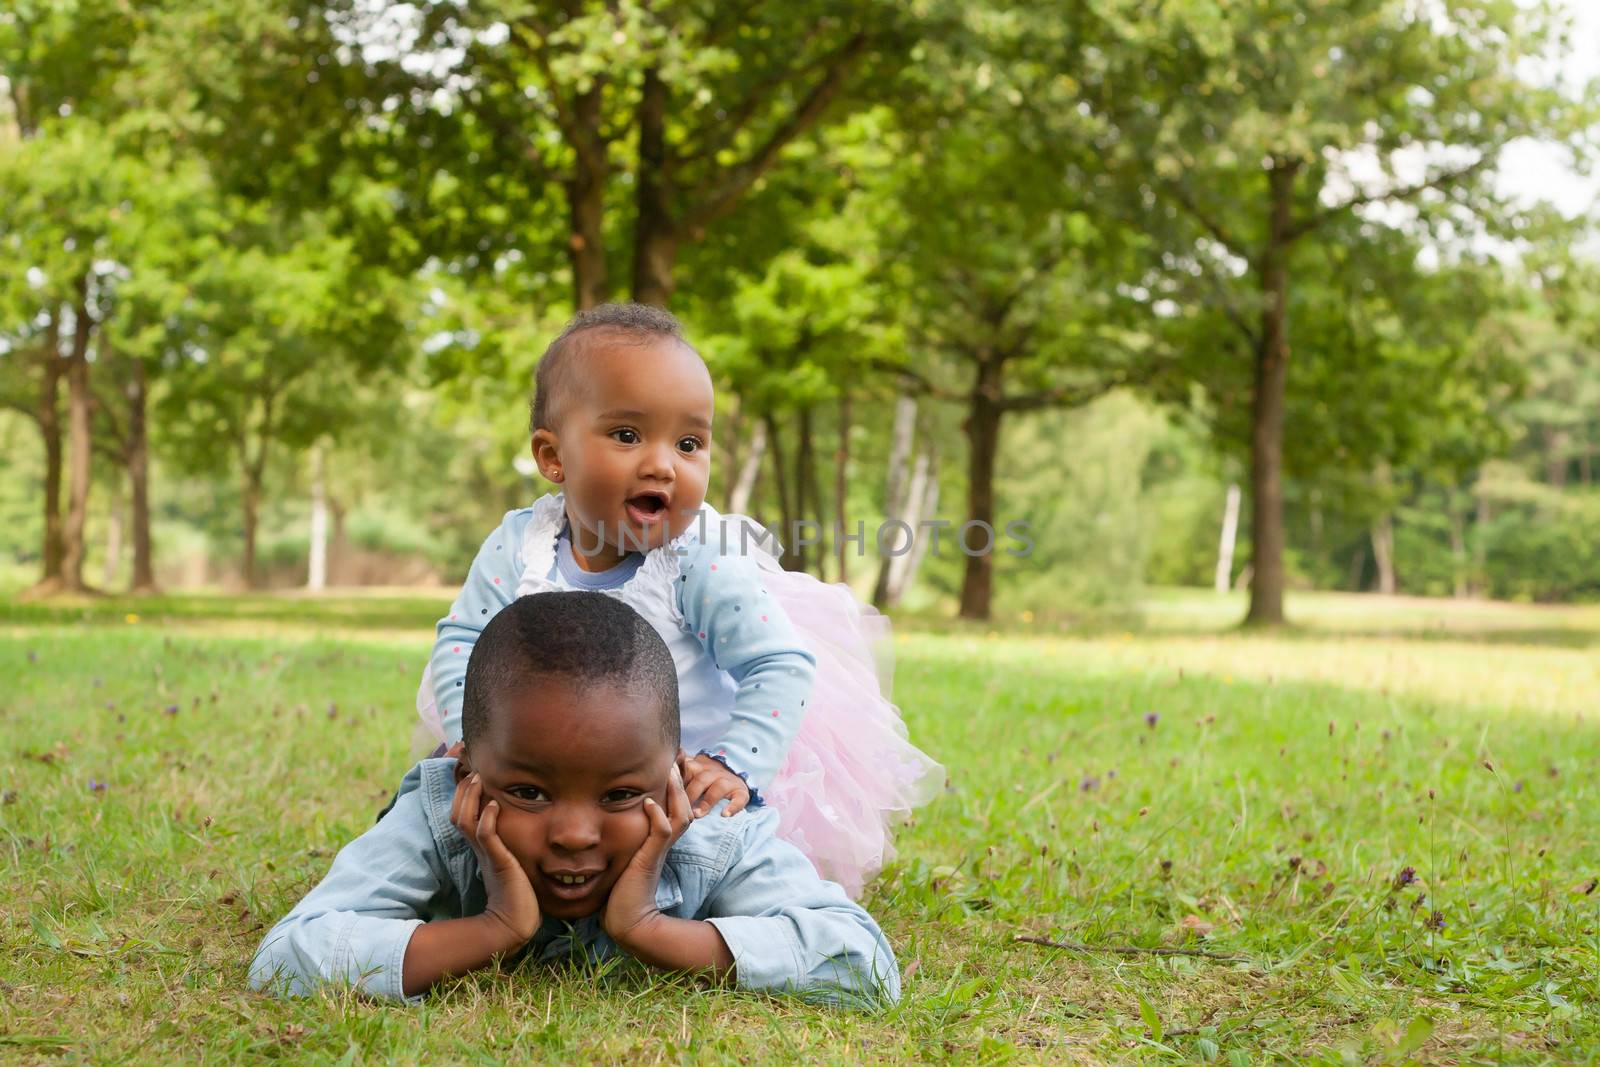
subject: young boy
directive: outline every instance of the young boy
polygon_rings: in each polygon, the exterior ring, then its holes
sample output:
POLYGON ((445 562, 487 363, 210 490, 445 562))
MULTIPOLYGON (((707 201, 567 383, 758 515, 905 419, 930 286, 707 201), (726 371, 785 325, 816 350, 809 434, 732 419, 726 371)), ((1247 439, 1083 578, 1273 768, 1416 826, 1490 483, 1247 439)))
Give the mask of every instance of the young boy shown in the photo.
POLYGON ((576 951, 598 959, 623 951, 654 967, 731 979, 739 988, 813 992, 832 1000, 898 999, 900 981, 892 952, 877 924, 835 884, 821 880, 802 853, 774 836, 778 816, 770 809, 747 810, 734 817, 691 820, 680 767, 677 675, 671 655, 654 628, 625 603, 596 592, 551 592, 522 597, 497 614, 484 629, 468 662, 462 720, 464 746, 459 757, 423 760, 405 776, 394 809, 338 854, 326 878, 267 934, 250 967, 251 986, 303 995, 320 982, 350 984, 374 995, 415 1000, 439 981, 516 955, 543 961, 576 951))

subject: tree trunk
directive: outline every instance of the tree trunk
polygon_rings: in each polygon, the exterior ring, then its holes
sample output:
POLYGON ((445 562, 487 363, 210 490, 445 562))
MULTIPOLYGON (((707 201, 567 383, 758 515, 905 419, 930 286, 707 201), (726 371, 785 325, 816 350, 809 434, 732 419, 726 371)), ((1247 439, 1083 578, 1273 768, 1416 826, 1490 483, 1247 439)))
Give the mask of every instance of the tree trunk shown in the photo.
MULTIPOLYGON (((852 421, 851 400, 848 390, 841 390, 839 401, 838 443, 835 455, 835 510, 836 526, 841 529, 847 524, 848 502, 848 467, 850 451, 849 440, 852 421)), ((849 583, 848 552, 846 538, 837 534, 837 556, 838 580, 843 583, 849 583)))
POLYGON ((1450 543, 1453 577, 1453 596, 1458 599, 1463 599, 1470 595, 1470 587, 1465 529, 1465 519, 1456 490, 1451 490, 1447 496, 1447 507, 1450 529, 1450 543))
POLYGON ((322 444, 313 447, 311 455, 311 497, 307 589, 316 592, 325 590, 327 582, 328 520, 324 474, 325 458, 322 444))
POLYGON ((965 563, 959 613, 961 619, 988 620, 991 615, 993 576, 994 479, 997 460, 1002 411, 999 405, 1003 378, 1003 361, 993 352, 980 353, 976 381, 971 394, 966 430, 969 444, 967 523, 987 523, 988 530, 962 528, 965 563))
POLYGON ((1381 595, 1392 596, 1398 591, 1393 556, 1394 534, 1392 512, 1386 511, 1371 525, 1370 534, 1377 576, 1377 590, 1381 595))
MULTIPOLYGON (((912 521, 920 532, 921 523, 935 519, 938 512, 940 488, 939 483, 939 450, 936 438, 929 438, 919 459, 919 463, 924 475, 920 504, 912 513, 912 521)), ((914 582, 926 553, 930 537, 918 536, 913 540, 912 549, 903 566, 895 572, 890 601, 892 606, 897 605, 914 582)))
POLYGON ((1235 483, 1229 485, 1227 490, 1222 527, 1219 542, 1218 559, 1214 576, 1214 591, 1220 594, 1227 593, 1231 584, 1233 561, 1236 544, 1241 493, 1239 486, 1235 483))
POLYGON ((818 536, 818 542, 810 545, 797 545, 801 560, 801 568, 809 571, 811 559, 815 558, 817 577, 826 581, 825 565, 827 553, 820 535, 820 528, 823 520, 820 489, 817 477, 812 407, 803 405, 798 412, 798 443, 795 463, 797 511, 801 529, 796 537, 797 542, 804 537, 818 536))
MULTIPOLYGON (((575 310, 584 311, 605 301, 608 284, 608 277, 604 239, 604 197, 607 175, 604 169, 596 171, 596 165, 603 165, 605 146, 599 143, 595 150, 577 153, 574 175, 565 185, 568 204, 570 233, 567 253, 573 274, 575 310)), ((574 120, 586 131, 598 131, 601 123, 601 89, 597 86, 576 97, 574 103, 574 120)))
POLYGON ((61 506, 61 490, 63 459, 59 404, 59 388, 63 368, 59 350, 60 326, 58 313, 52 309, 41 358, 41 387, 35 416, 45 448, 43 544, 42 549, 43 570, 38 587, 41 592, 59 588, 62 578, 62 564, 64 553, 61 506))
POLYGON ((1479 595, 1492 595, 1494 588, 1487 569, 1487 530, 1492 517, 1489 499, 1480 492, 1477 499, 1473 544, 1473 584, 1474 592, 1479 595))
POLYGON ((241 426, 238 444, 242 479, 243 545, 242 576, 245 587, 253 590, 261 587, 261 580, 257 570, 256 555, 260 500, 269 443, 273 432, 273 395, 269 391, 261 396, 262 410, 256 452, 251 455, 247 411, 245 425, 241 426))
POLYGON ((147 378, 144 361, 136 358, 131 361, 130 380, 127 388, 128 410, 128 434, 125 447, 125 463, 130 487, 133 558, 130 592, 150 595, 157 591, 153 573, 153 557, 148 490, 147 378))
MULTIPOLYGON (((931 517, 937 500, 937 481, 932 438, 931 437, 917 455, 910 478, 902 519, 915 531, 921 532, 920 521, 931 517)), ((888 558, 891 563, 886 607, 898 607, 923 554, 928 538, 914 534, 906 553, 888 558)))
POLYGON ((645 73, 638 107, 639 151, 632 290, 634 301, 665 307, 672 296, 677 241, 669 194, 671 178, 665 136, 667 89, 658 71, 652 68, 645 73))
POLYGON ((1569 435, 1564 429, 1548 425, 1541 428, 1547 484, 1559 489, 1564 487, 1567 479, 1569 435))
POLYGON ((728 500, 728 510, 733 513, 747 513, 758 481, 767 446, 768 425, 766 420, 751 420, 750 433, 745 452, 738 469, 737 477, 728 500))
POLYGON ((74 308, 75 321, 72 353, 67 366, 69 436, 68 441, 68 509, 63 529, 62 588, 68 591, 84 592, 83 566, 86 553, 85 534, 90 487, 92 454, 91 397, 87 353, 93 325, 88 308, 87 291, 88 279, 86 274, 78 282, 78 298, 74 308))
POLYGON ((338 498, 330 495, 328 501, 332 527, 331 542, 329 554, 330 570, 330 584, 336 585, 345 584, 348 580, 345 571, 348 549, 346 525, 347 509, 338 498))
POLYGON ((102 587, 109 589, 115 582, 122 552, 123 530, 123 502, 120 486, 114 491, 107 518, 105 556, 102 573, 102 587))
MULTIPOLYGON (((896 400, 885 492, 885 518, 905 520, 906 471, 909 464, 915 433, 917 402, 913 396, 903 393, 896 400)), ((890 588, 894 557, 885 553, 880 560, 872 601, 880 611, 890 606, 890 588)))
POLYGON ((789 570, 803 569, 801 559, 796 556, 794 542, 794 505, 784 461, 781 439, 774 414, 769 412, 764 415, 767 432, 768 450, 772 458, 772 471, 779 504, 781 527, 779 538, 782 543, 781 565, 789 570))
POLYGON ((1291 199, 1297 166, 1278 164, 1269 173, 1271 196, 1268 243, 1262 258, 1262 284, 1265 300, 1260 341, 1255 354, 1252 412, 1251 526, 1252 578, 1247 625, 1276 626, 1285 622, 1284 526, 1282 472, 1283 425, 1289 348, 1287 332, 1291 211, 1291 199))
POLYGON ((244 586, 248 589, 260 588, 257 574, 256 551, 259 505, 259 486, 254 479, 247 475, 242 494, 243 539, 242 578, 244 586))

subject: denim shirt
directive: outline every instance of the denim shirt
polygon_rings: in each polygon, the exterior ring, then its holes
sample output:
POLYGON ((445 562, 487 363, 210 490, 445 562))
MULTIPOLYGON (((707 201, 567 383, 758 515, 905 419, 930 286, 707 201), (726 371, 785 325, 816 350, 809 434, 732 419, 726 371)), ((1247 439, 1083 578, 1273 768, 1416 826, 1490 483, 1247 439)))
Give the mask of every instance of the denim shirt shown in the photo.
MULTIPOLYGON (((303 996, 322 982, 353 985, 372 995, 406 1000, 402 986, 403 959, 413 931, 424 922, 480 914, 488 902, 474 851, 450 820, 456 759, 424 759, 404 777, 394 809, 337 855, 327 876, 269 931, 250 965, 250 986, 303 996)), ((821 879, 801 852, 775 836, 778 815, 770 808, 723 818, 716 811, 693 822, 668 853, 656 892, 656 905, 664 915, 709 921, 716 927, 735 960, 737 986, 742 989, 797 992, 842 1004, 899 999, 899 975, 893 953, 877 923, 836 884, 821 879)), ((520 956, 522 960, 549 961, 574 952, 599 960, 622 952, 603 931, 598 914, 571 923, 547 918, 520 956)))

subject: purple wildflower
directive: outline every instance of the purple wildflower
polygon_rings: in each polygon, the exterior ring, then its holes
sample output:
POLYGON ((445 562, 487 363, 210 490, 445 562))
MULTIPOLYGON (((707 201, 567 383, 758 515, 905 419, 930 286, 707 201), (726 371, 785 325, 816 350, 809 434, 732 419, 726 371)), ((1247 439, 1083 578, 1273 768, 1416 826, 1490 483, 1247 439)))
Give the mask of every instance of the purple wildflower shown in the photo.
POLYGON ((1148 711, 1144 717, 1144 721, 1148 728, 1155 729, 1160 720, 1160 714, 1154 711, 1148 711))
POLYGON ((170 704, 164 709, 165 713, 170 716, 174 716, 178 714, 180 710, 180 706, 176 704, 170 704))
POLYGON ((107 783, 103 782, 91 777, 88 784, 90 791, 96 793, 103 793, 107 788, 107 783))
POLYGON ((1089 792, 1098 788, 1099 784, 1099 779, 1094 776, 1085 776, 1080 783, 1080 792, 1089 792))
POLYGON ((1427 928, 1434 930, 1442 930, 1448 924, 1441 911, 1435 910, 1432 911, 1425 924, 1427 928))
POLYGON ((1399 873, 1394 880, 1394 886, 1397 890, 1413 884, 1418 880, 1414 866, 1406 866, 1399 873))

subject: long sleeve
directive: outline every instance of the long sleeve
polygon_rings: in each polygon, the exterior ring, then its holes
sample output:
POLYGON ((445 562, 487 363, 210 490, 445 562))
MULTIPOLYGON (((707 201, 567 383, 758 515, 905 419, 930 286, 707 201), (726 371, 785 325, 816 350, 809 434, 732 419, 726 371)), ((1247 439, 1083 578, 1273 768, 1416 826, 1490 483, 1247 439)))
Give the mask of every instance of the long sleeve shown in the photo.
POLYGON ((514 600, 522 569, 520 550, 523 534, 533 514, 531 507, 508 512, 502 523, 484 542, 448 615, 437 622, 436 640, 429 662, 435 700, 440 714, 447 746, 461 740, 461 715, 464 682, 469 656, 481 631, 495 614, 514 600))
POLYGON ((745 826, 741 851, 708 894, 699 914, 717 928, 735 959, 737 985, 744 989, 798 992, 836 1003, 859 1004, 897 1000, 901 992, 898 966, 892 950, 877 923, 836 884, 822 880, 802 853, 776 836, 777 814, 770 810, 739 815, 745 826))
POLYGON ((280 990, 290 995, 306 995, 322 982, 351 985, 375 996, 407 1000, 403 992, 403 960, 413 931, 429 918, 430 904, 453 886, 429 828, 421 788, 403 792, 393 809, 378 823, 340 851, 326 877, 268 932, 252 961, 248 977, 252 988, 280 990))
POLYGON ((678 604, 685 621, 719 670, 726 671, 738 685, 729 728, 710 751, 724 758, 730 768, 745 774, 753 788, 767 788, 780 768, 806 711, 815 671, 815 661, 781 607, 766 592, 756 562, 743 555, 720 554, 713 544, 698 545, 682 562, 678 604))

